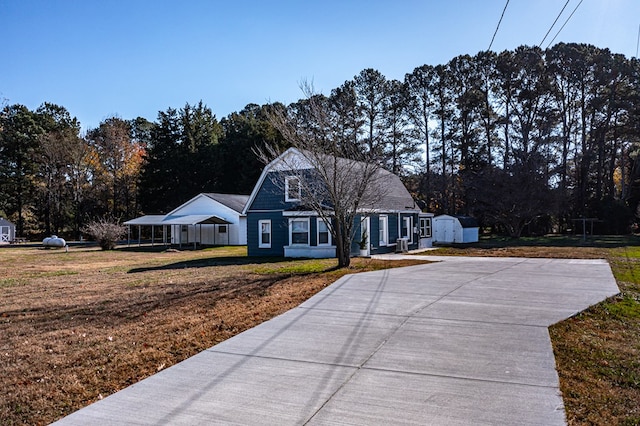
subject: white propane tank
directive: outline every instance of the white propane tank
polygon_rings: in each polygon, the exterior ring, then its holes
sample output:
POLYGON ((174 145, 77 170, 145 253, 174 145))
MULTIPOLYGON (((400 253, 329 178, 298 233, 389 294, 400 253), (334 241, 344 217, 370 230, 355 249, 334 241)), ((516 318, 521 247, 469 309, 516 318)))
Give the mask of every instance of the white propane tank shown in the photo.
POLYGON ((44 247, 50 247, 61 248, 66 246, 66 241, 62 238, 57 237, 56 235, 52 235, 51 237, 46 237, 48 238, 43 239, 42 243, 44 247))

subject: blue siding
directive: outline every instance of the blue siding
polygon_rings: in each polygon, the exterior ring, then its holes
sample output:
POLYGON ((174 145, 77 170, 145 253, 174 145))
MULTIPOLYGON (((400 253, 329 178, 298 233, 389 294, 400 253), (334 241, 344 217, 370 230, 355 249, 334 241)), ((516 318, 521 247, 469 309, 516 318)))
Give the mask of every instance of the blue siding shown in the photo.
MULTIPOLYGON (((284 181, 286 176, 298 175, 294 172, 288 173, 285 171, 271 172, 266 175, 265 179, 248 211, 255 210, 285 210, 299 205, 299 202, 285 202, 284 189, 284 181)), ((314 179, 312 171, 306 171, 301 175, 302 179, 314 179)))
MULTIPOLYGON (((249 256, 284 256, 284 246, 289 245, 288 224, 289 218, 283 216, 281 211, 267 212, 249 212, 247 214, 247 239, 249 256), (272 227, 272 241, 271 248, 258 248, 258 239, 259 235, 258 220, 271 219, 272 227)), ((372 244, 371 254, 395 252, 395 242, 398 237, 398 220, 409 216, 413 217, 413 227, 417 227, 418 213, 410 214, 382 213, 388 217, 389 246, 379 246, 379 214, 370 215, 371 234, 369 237, 372 244)), ((359 244, 361 233, 361 216, 357 216, 354 220, 355 237, 351 245, 351 253, 355 255, 359 254, 359 244)), ((310 217, 310 246, 317 246, 317 217, 310 217)), ((418 248, 418 235, 414 233, 413 238, 413 243, 409 245, 410 250, 418 248)))
MULTIPOLYGON (((369 236, 371 244, 371 254, 378 254, 394 252, 396 248, 395 243, 400 236, 399 229, 399 221, 406 217, 412 217, 413 221, 412 225, 413 243, 409 244, 409 249, 417 249, 419 245, 418 234, 413 232, 418 223, 418 213, 383 213, 377 214, 373 214, 369 216, 370 220, 371 235, 369 236), (379 246, 379 217, 383 215, 387 216, 388 226, 388 246, 379 246)), ((355 236, 351 246, 351 251, 353 255, 359 253, 359 243, 361 236, 361 226, 360 224, 362 216, 357 216, 354 223, 355 231, 355 236)))
POLYGON ((248 256, 284 256, 284 246, 288 244, 288 220, 282 216, 282 212, 273 212, 257 213, 247 212, 247 240, 248 256), (271 248, 258 248, 259 237, 258 220, 271 220, 272 231, 271 240, 271 248))
MULTIPOLYGON (((299 202, 285 202, 284 191, 284 180, 286 176, 295 175, 295 173, 289 174, 285 171, 269 172, 264 180, 247 212, 247 243, 249 256, 284 256, 284 247, 289 244, 288 217, 283 217, 283 211, 297 206, 299 202), (258 239, 259 235, 258 220, 271 219, 272 229, 272 240, 270 248, 259 248, 258 239)), ((370 215, 370 230, 371 254, 395 252, 395 242, 399 236, 399 225, 403 217, 412 216, 414 229, 418 224, 418 212, 405 214, 389 213, 381 213, 388 217, 388 242, 392 245, 380 247, 378 239, 379 231, 379 214, 370 215)), ((360 221, 362 216, 358 215, 354 220, 355 236, 351 246, 351 254, 358 254, 361 232, 360 221)), ((310 217, 310 246, 317 246, 317 217, 310 217)), ((413 242, 408 248, 413 249, 418 247, 418 235, 414 233, 413 242)), ((313 172, 308 171, 303 179, 314 179, 313 172)))
POLYGON ((272 172, 267 174, 264 181, 248 211, 255 210, 283 210, 292 206, 292 203, 285 203, 284 198, 283 181, 283 177, 280 173, 272 172))

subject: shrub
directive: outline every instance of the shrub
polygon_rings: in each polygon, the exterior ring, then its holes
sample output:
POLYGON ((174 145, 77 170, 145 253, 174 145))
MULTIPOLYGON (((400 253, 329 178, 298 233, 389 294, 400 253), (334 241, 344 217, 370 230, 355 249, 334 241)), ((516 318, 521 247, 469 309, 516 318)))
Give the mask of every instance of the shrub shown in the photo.
POLYGON ((89 235, 95 239, 103 250, 111 250, 115 248, 116 242, 126 234, 126 227, 123 225, 107 219, 100 219, 89 223, 83 228, 83 232, 89 235))

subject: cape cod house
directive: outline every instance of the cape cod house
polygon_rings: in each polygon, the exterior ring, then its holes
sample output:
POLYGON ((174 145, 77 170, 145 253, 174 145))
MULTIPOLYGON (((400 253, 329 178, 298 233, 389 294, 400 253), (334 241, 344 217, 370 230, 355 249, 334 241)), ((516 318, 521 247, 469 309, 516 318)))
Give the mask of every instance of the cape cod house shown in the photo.
MULTIPOLYGON (((243 211, 247 219, 247 243, 249 256, 273 256, 323 258, 336 257, 336 247, 332 240, 330 226, 313 210, 303 204, 301 179, 319 180, 312 164, 301 151, 291 147, 265 167, 243 211)), ((372 203, 359 211, 354 224, 356 237, 351 245, 351 254, 369 255, 431 246, 431 213, 422 213, 397 175, 381 169, 376 184, 383 186, 371 189, 381 195, 372 203)), ((332 206, 326 205, 327 216, 331 216, 332 206)), ((339 159, 348 163, 352 160, 339 159)))

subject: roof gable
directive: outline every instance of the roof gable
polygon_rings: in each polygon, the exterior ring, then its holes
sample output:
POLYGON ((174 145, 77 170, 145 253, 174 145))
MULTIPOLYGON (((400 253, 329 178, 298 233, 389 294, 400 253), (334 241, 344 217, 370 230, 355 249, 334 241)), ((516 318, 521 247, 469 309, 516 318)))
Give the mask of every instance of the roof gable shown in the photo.
POLYGON ((231 194, 207 193, 201 193, 184 203, 167 214, 167 216, 173 215, 196 214, 207 214, 211 213, 212 209, 216 210, 221 208, 230 214, 237 215, 241 214, 248 197, 247 195, 231 194))
POLYGON ((204 193, 204 195, 234 210, 241 214, 246 204, 249 199, 249 195, 233 194, 211 193, 204 193))
POLYGON ((12 227, 16 226, 13 223, 6 219, 2 217, 0 217, 0 225, 4 226, 8 226, 12 227))
MULTIPOLYGON (((381 168, 375 174, 375 182, 372 183, 371 193, 380 194, 373 203, 363 203, 361 210, 392 211, 419 210, 410 194, 398 176, 381 168), (384 191, 379 190, 383 187, 384 191)), ((302 151, 294 148, 290 148, 265 167, 248 200, 243 211, 244 214, 250 209, 264 183, 267 176, 270 172, 285 172, 292 169, 299 170, 314 169, 311 161, 306 157, 302 151)), ((337 167, 346 166, 351 166, 365 163, 338 157, 337 167)), ((328 156, 326 158, 336 158, 328 156)))
POLYGON ((477 219, 469 216, 457 215, 448 215, 444 214, 435 217, 434 220, 438 221, 439 220, 454 220, 460 223, 462 228, 475 228, 479 227, 479 223, 478 223, 477 219))

